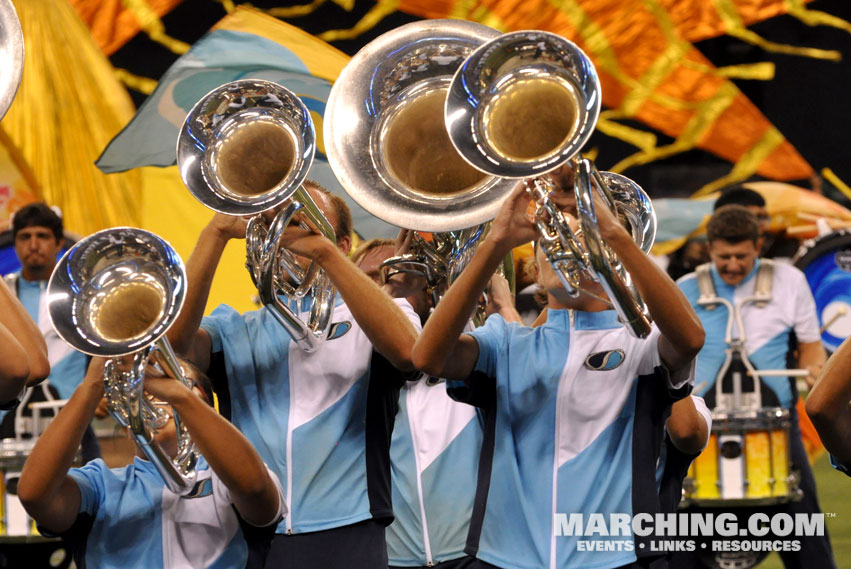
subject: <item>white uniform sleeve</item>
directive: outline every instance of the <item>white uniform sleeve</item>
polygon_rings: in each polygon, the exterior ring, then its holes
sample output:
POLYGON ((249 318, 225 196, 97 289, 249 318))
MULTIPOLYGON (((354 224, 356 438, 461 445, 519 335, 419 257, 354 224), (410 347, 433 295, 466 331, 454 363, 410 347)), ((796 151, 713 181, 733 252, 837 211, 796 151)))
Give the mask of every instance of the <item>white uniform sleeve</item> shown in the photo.
POLYGON ((795 282, 794 323, 794 329, 799 342, 808 343, 820 341, 821 335, 815 302, 810 288, 803 273, 794 267, 790 267, 794 276, 795 282))

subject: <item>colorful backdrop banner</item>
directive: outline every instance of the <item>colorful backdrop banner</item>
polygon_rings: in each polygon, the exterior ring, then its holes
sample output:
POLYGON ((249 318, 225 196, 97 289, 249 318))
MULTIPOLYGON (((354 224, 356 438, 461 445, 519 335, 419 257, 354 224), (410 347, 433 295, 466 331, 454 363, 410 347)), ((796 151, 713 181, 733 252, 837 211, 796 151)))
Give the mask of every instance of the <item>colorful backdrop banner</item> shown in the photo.
POLYGON ((765 0, 758 2, 728 0, 568 0, 553 2, 546 0, 379 0, 378 5, 395 5, 400 10, 420 17, 469 19, 505 31, 540 29, 554 32, 577 43, 592 59, 601 79, 603 103, 609 109, 603 112, 596 128, 605 134, 631 143, 639 150, 608 169, 620 171, 695 148, 706 150, 735 164, 728 175, 699 191, 701 195, 756 174, 776 180, 806 179, 814 173, 810 165, 729 78, 771 79, 773 72, 772 64, 754 64, 718 69, 689 42, 700 38, 689 31, 699 22, 704 37, 730 32, 755 21, 789 11, 788 6, 798 6, 803 13, 803 1, 765 0), (623 120, 636 120, 674 139, 671 144, 659 144, 655 134, 624 124, 623 120))

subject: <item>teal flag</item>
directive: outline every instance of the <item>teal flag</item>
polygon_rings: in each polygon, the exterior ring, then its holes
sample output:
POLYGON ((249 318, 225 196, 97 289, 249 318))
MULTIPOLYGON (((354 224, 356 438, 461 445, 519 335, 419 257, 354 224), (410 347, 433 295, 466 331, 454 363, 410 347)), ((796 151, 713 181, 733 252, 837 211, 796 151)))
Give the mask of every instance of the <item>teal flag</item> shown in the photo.
POLYGON ((131 121, 108 145, 96 162, 99 169, 108 174, 145 166, 170 166, 175 164, 178 133, 190 109, 208 92, 225 83, 240 79, 260 79, 278 83, 298 95, 311 113, 317 134, 317 153, 308 177, 344 198, 352 211, 355 230, 363 237, 394 237, 399 229, 382 221, 365 211, 350 198, 334 175, 325 155, 322 137, 322 119, 333 81, 348 59, 345 55, 305 32, 259 12, 241 7, 220 22, 169 68, 160 80, 156 89, 139 109, 131 121))

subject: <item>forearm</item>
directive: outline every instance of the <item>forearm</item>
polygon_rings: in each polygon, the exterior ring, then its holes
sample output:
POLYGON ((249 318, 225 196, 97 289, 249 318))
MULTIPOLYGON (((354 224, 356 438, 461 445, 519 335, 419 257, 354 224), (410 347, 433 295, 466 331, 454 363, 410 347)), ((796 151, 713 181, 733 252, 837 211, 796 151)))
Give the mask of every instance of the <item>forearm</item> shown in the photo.
POLYGON ((277 489, 260 457, 247 439, 230 423, 192 392, 186 390, 178 397, 172 398, 171 405, 187 428, 192 439, 212 469, 229 490, 237 508, 248 521, 257 525, 265 525, 271 521, 276 512, 279 501, 277 489))
POLYGON ((393 366, 402 371, 408 371, 414 368, 411 362, 411 350, 417 337, 417 330, 405 314, 392 298, 359 269, 337 248, 329 242, 317 259, 320 264, 339 292, 351 312, 355 320, 373 344, 374 348, 386 358, 393 366))
POLYGON ((689 454, 697 454, 703 450, 709 436, 708 427, 703 417, 697 410, 691 397, 686 397, 673 404, 672 412, 666 424, 666 428, 673 443, 680 451, 689 454))
POLYGON ((30 372, 29 359, 25 350, 17 340, 12 332, 0 324, 0 374, 0 404, 6 404, 16 399, 26 385, 30 372))
MULTIPOLYGON (((27 357, 27 383, 36 383, 49 375, 50 369, 45 340, 40 330, 20 302, 5 283, 0 283, 0 326, 4 327, 15 337, 15 343, 19 345, 27 357)), ((2 362, 9 362, 2 353, 2 362)))
POLYGON ((670 349, 659 347, 665 363, 673 369, 677 369, 692 360, 702 348, 705 335, 699 319, 686 298, 674 281, 655 263, 641 251, 626 232, 622 231, 616 235, 608 236, 607 241, 615 251, 629 274, 666 342, 670 349))
POLYGON ((815 378, 819 376, 827 358, 826 352, 821 342, 816 340, 816 342, 802 343, 799 344, 799 353, 798 364, 799 368, 808 370, 811 374, 806 380, 811 388, 814 383, 815 378))
POLYGON ((851 340, 846 340, 827 361, 818 380, 806 399, 806 410, 827 450, 836 456, 846 465, 851 464, 851 410, 848 405, 851 400, 851 340))
POLYGON ((428 320, 415 344, 413 356, 415 367, 429 374, 440 377, 445 370, 462 333, 470 317, 477 305, 478 299, 507 252, 510 248, 487 238, 479 247, 468 265, 452 285, 438 304, 428 320))
POLYGON ((186 264, 188 285, 184 305, 177 319, 168 332, 167 337, 177 352, 188 356, 198 364, 197 355, 193 354, 194 341, 202 319, 217 267, 228 240, 210 223, 202 231, 198 241, 186 264))
POLYGON ((54 500, 61 492, 63 483, 72 465, 86 428, 90 423, 98 404, 103 396, 103 382, 91 382, 85 381, 79 386, 65 406, 50 423, 45 431, 38 439, 24 467, 18 486, 19 495, 35 519, 39 519, 38 513, 52 505, 54 500))

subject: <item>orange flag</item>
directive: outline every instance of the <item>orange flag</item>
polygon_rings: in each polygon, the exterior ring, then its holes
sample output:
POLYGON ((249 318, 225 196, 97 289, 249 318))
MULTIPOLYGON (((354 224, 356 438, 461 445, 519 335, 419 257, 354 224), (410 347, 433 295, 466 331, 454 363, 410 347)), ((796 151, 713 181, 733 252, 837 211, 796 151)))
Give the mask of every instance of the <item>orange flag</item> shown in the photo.
POLYGON ((725 33, 717 11, 714 17, 706 16, 707 4, 747 6, 745 21, 777 14, 784 4, 803 4, 803 0, 785 3, 778 0, 706 0, 701 2, 682 0, 651 1, 639 0, 565 0, 557 4, 542 0, 399 0, 399 10, 429 18, 460 18, 476 21, 504 31, 535 29, 552 31, 577 43, 594 62, 601 80, 604 105, 610 109, 603 112, 597 126, 602 133, 633 143, 639 150, 610 169, 617 171, 699 147, 734 163, 730 175, 703 189, 707 193, 756 173, 777 180, 803 179, 813 174, 812 168, 786 139, 738 89, 728 77, 770 75, 771 67, 745 66, 722 69, 715 68, 688 40, 696 38, 686 32, 695 21, 702 22, 703 35, 725 33), (622 119, 637 120, 675 139, 672 144, 658 145, 654 133, 636 130, 617 121, 622 119))

